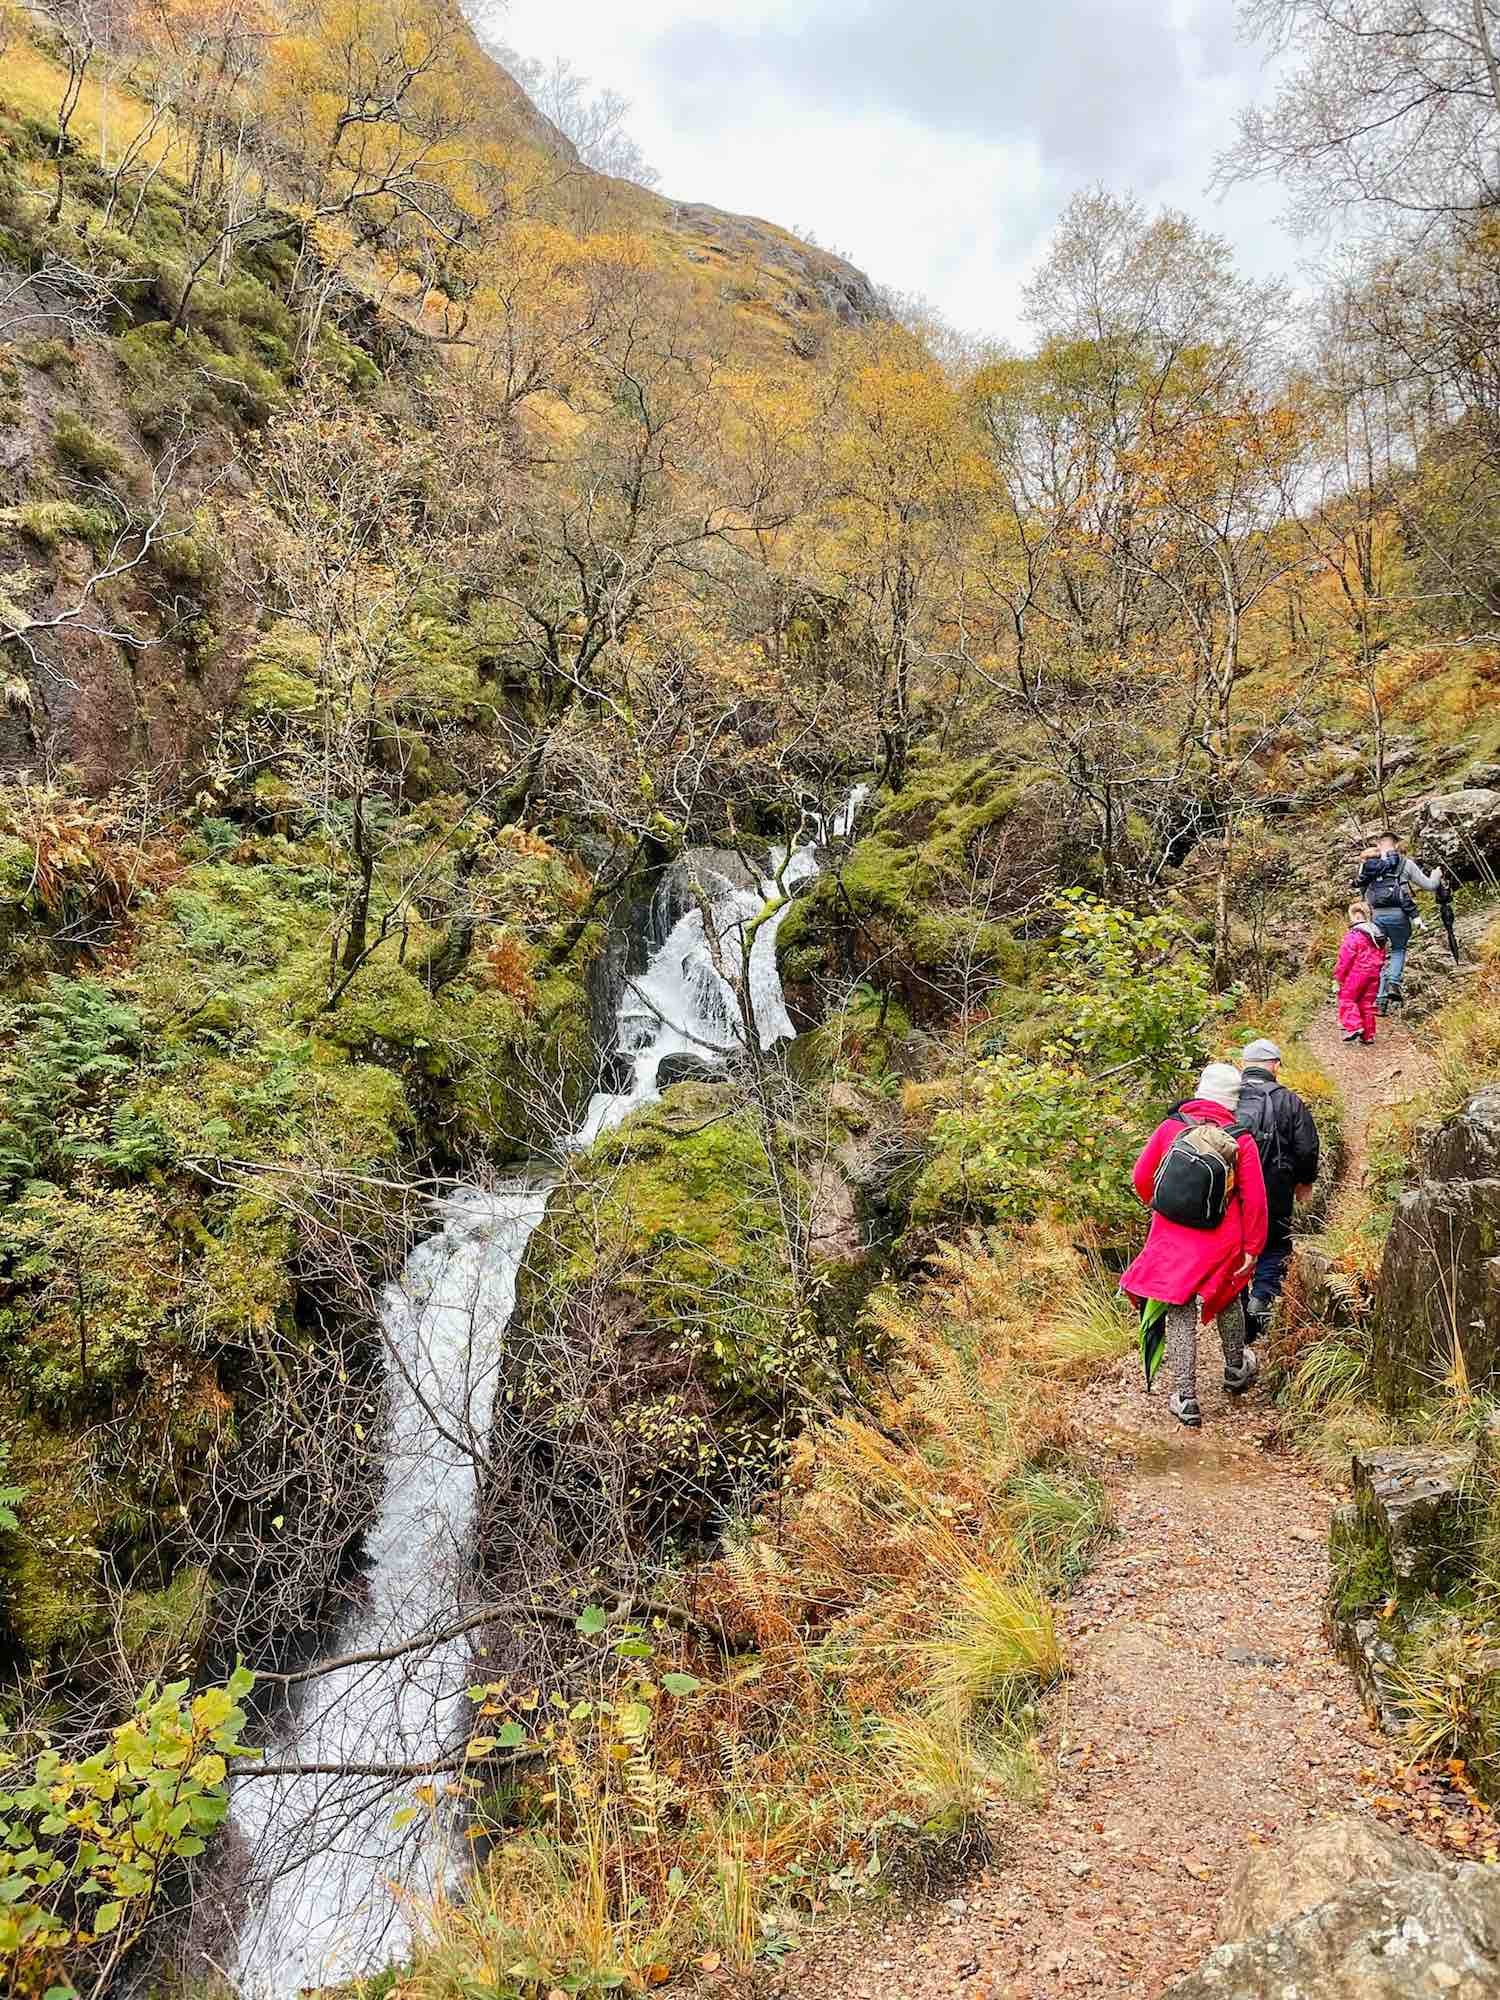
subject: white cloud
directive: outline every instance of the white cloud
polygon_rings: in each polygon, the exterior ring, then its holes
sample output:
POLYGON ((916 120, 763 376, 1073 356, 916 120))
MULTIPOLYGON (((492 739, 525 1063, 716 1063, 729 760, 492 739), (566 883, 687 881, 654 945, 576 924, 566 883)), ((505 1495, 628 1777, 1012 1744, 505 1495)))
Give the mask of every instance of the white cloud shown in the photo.
POLYGON ((925 295, 956 325, 977 332, 1020 337, 1019 291, 1066 199, 1090 179, 1183 208, 1232 239, 1248 271, 1290 271, 1298 252, 1274 221, 1281 202, 1274 188, 1239 189, 1222 203, 1203 192, 1238 108, 1264 87, 1256 56, 1235 42, 1228 0, 882 0, 512 0, 493 31, 529 55, 566 55, 579 69, 633 98, 631 128, 670 196, 769 217, 847 253, 878 282, 925 295))

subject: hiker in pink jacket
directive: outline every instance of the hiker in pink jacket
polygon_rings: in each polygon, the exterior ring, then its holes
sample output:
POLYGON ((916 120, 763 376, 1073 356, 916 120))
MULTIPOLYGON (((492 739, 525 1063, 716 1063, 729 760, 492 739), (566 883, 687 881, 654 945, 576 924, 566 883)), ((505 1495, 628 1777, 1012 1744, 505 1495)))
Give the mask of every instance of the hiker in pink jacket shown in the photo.
MULTIPOLYGON (((1145 1247, 1121 1277, 1121 1288, 1136 1298, 1166 1302, 1166 1358, 1172 1382, 1168 1409, 1185 1425, 1196 1428, 1202 1421, 1195 1387, 1200 1306, 1203 1324, 1216 1320, 1224 1355, 1224 1386, 1237 1395, 1250 1387, 1258 1372, 1255 1353, 1245 1345, 1244 1293, 1268 1234, 1268 1213, 1263 1171, 1254 1136, 1246 1132, 1238 1137, 1236 1183, 1223 1219, 1212 1229, 1191 1228, 1154 1213, 1145 1247)), ((1212 1063, 1203 1071, 1195 1095, 1179 1108, 1184 1119, 1232 1127, 1241 1084, 1240 1072, 1230 1063, 1212 1063)), ((1151 1204, 1159 1164, 1185 1127, 1178 1117, 1170 1117, 1159 1126, 1138 1157, 1132 1176, 1141 1202, 1151 1204)))
POLYGON ((1347 907, 1351 926, 1344 936, 1335 968, 1339 1018, 1345 1042, 1373 1043, 1376 1037, 1377 1001, 1387 948, 1385 937, 1374 921, 1368 904, 1357 900, 1347 907))

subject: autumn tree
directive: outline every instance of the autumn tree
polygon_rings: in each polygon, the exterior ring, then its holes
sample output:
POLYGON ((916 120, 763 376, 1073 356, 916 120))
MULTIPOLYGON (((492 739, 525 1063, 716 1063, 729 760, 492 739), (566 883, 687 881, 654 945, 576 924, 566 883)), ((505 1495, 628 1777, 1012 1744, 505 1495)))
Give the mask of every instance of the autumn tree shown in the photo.
MULTIPOLYGON (((287 411, 267 435, 263 471, 266 504, 254 520, 240 523, 230 548, 273 626, 262 681, 249 680, 249 707, 263 717, 250 759, 281 778, 328 843, 332 902, 326 998, 334 1007, 370 957, 408 918, 414 896, 439 886, 438 871, 463 842, 462 822, 414 849, 402 838, 401 817, 410 757, 437 741, 471 689, 471 679, 440 650, 425 649, 418 623, 424 604, 437 616, 444 600, 445 544, 426 513, 429 462, 400 436, 350 404, 309 393, 287 411)), ((481 777, 467 816, 479 814, 487 789, 481 777)))
POLYGON ((1282 290, 1240 278, 1227 245, 1171 211, 1150 218, 1138 202, 1093 189, 1071 203, 1026 300, 1040 343, 1031 357, 997 357, 979 369, 969 389, 994 475, 994 499, 975 549, 971 605, 989 621, 992 652, 1026 714, 1043 729, 1070 792, 1092 817, 1108 874, 1116 868, 1129 815, 1144 813, 1156 826, 1155 853, 1135 861, 1150 877, 1180 844, 1185 806, 1200 827, 1215 817, 1230 766, 1228 710, 1239 675, 1242 620, 1279 572, 1264 539, 1288 447, 1271 374, 1285 302, 1282 290))
POLYGON ((466 398, 464 421, 444 428, 451 464, 467 471, 443 481, 467 586, 490 603, 501 621, 501 671, 514 696, 517 774, 506 810, 520 811, 533 794, 558 731, 574 716, 596 723, 620 712, 621 686, 658 610, 684 593, 713 596, 745 547, 777 516, 780 501, 770 469, 727 448, 718 359, 703 327, 685 324, 639 248, 623 241, 596 274, 603 322, 575 354, 578 374, 570 411, 540 413, 518 451, 514 477, 502 477, 481 404, 466 398))
POLYGON ((882 777, 899 791, 915 744, 930 724, 947 675, 956 674, 962 658, 961 623, 964 542, 987 476, 956 388, 913 336, 896 325, 848 335, 833 356, 834 386, 820 424, 818 494, 806 544, 809 564, 837 605, 837 648, 851 689, 881 749, 882 777))
POLYGON ((1331 207, 1369 208, 1385 221, 1422 226, 1475 216, 1492 206, 1500 189, 1500 9, 1493 0, 1242 0, 1240 11, 1244 31, 1290 57, 1272 104, 1242 113, 1238 141, 1221 162, 1220 177, 1227 182, 1272 174, 1292 191, 1294 218, 1309 229, 1322 226, 1331 207))

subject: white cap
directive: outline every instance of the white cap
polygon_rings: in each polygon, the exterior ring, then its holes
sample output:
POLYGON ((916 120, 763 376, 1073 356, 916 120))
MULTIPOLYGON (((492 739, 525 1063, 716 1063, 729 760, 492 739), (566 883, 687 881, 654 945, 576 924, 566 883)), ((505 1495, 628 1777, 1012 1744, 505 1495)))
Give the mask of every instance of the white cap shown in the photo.
POLYGON ((1214 1103, 1231 1112, 1237 1108, 1242 1082, 1239 1070, 1232 1063, 1219 1062, 1209 1064, 1202 1073, 1194 1093, 1195 1097, 1214 1103))

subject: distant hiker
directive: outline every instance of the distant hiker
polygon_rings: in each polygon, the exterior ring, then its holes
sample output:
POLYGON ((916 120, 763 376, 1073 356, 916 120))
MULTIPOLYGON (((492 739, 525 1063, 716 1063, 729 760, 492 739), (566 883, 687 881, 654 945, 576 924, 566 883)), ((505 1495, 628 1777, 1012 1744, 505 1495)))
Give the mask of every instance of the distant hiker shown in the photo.
POLYGON ((1374 920, 1368 903, 1354 900, 1348 907, 1349 927, 1342 941, 1334 972, 1339 1016, 1344 1042, 1371 1044, 1375 1041, 1379 994, 1387 963, 1388 937, 1384 929, 1374 920))
POLYGON ((1281 1051, 1275 1042, 1262 1038, 1252 1040, 1241 1053, 1242 1086, 1237 1109, 1238 1123, 1254 1137, 1263 1169, 1268 1211, 1268 1234, 1256 1264, 1246 1311, 1248 1340, 1254 1341, 1265 1329, 1282 1288, 1293 1248, 1292 1223, 1296 1202, 1309 1196, 1320 1169, 1320 1136, 1310 1110, 1298 1094, 1280 1081, 1281 1051))
POLYGON ((1258 1373, 1254 1352, 1245 1346, 1244 1290, 1267 1237, 1267 1207, 1263 1173, 1255 1139, 1234 1122, 1241 1089, 1241 1074, 1231 1063, 1213 1063, 1202 1072, 1195 1094, 1159 1125, 1134 1165, 1133 1180, 1139 1199, 1154 1210, 1146 1246, 1120 1279, 1122 1290, 1143 1301, 1142 1348, 1149 1390, 1155 1366, 1164 1348, 1172 1385, 1168 1408, 1185 1426, 1199 1427, 1202 1417, 1195 1390, 1200 1307, 1204 1323, 1216 1320, 1223 1350, 1225 1387, 1236 1395, 1249 1388, 1258 1373))
POLYGON ((1386 831, 1378 836, 1376 848, 1364 854, 1355 886, 1390 945, 1390 954, 1383 971, 1376 1001, 1377 1014, 1384 1015, 1392 1004, 1403 1004, 1402 981, 1417 905, 1412 888, 1435 892, 1443 878, 1441 868, 1435 868, 1429 877, 1409 858, 1401 854, 1395 835, 1386 831))

